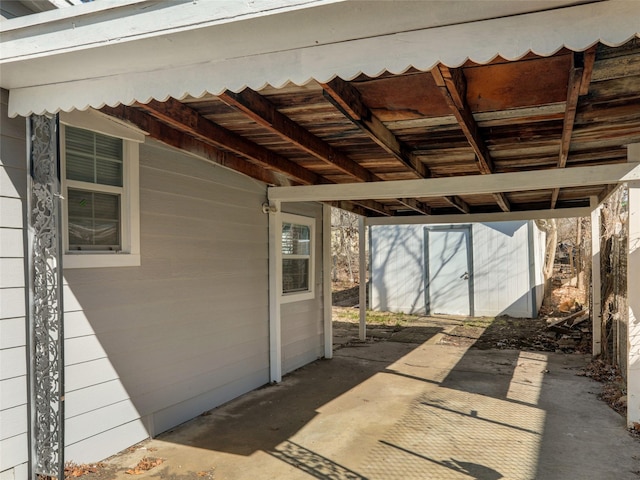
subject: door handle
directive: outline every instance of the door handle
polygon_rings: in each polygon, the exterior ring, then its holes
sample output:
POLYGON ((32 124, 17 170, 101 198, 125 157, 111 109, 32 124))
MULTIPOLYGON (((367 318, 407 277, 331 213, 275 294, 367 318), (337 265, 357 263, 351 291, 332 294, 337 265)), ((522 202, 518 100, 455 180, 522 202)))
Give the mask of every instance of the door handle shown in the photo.
POLYGON ((459 278, 466 280, 470 279, 469 278, 469 276, 468 272, 464 272, 466 273, 462 274, 459 278))

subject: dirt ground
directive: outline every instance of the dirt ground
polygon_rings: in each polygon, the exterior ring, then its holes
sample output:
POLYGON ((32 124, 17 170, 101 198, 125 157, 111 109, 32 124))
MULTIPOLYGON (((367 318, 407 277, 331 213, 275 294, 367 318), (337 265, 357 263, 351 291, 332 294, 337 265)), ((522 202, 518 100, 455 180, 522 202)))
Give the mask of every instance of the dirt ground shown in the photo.
MULTIPOLYGON (((587 354, 590 348, 590 337, 586 338, 577 345, 564 346, 555 340, 555 334, 550 334, 547 330, 547 318, 532 319, 507 317, 509 316, 471 318, 443 315, 427 317, 404 314, 394 314, 383 312, 367 312, 368 335, 373 339, 393 339, 407 334, 407 329, 416 326, 427 325, 453 327, 443 335, 442 344, 457 346, 466 346, 478 349, 513 349, 570 353, 575 351, 587 354)), ((334 307, 334 327, 344 332, 347 337, 357 337, 359 310, 354 307, 334 307)))

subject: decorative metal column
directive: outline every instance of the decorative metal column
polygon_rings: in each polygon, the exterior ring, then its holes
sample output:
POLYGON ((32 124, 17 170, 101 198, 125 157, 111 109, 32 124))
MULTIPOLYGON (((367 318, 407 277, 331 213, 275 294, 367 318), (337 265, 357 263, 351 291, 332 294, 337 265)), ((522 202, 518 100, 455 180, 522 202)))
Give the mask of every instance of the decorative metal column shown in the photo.
POLYGON ((58 131, 58 116, 31 115, 28 124, 30 180, 28 187, 28 216, 29 242, 28 261, 30 300, 29 304, 30 354, 31 454, 31 473, 33 478, 42 475, 64 479, 64 391, 62 277, 62 265, 58 131))

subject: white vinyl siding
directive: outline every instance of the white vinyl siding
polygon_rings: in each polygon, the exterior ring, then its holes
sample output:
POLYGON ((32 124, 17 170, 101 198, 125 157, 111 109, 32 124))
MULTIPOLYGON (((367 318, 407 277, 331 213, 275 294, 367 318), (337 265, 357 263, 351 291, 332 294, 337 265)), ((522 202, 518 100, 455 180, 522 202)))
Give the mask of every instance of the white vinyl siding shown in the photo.
POLYGON ((24 262, 25 232, 23 219, 25 208, 27 183, 26 140, 26 121, 21 117, 10 119, 7 115, 7 91, 1 90, 0 95, 0 122, 2 126, 0 142, 0 479, 27 479, 28 442, 27 389, 26 308, 24 262))
POLYGON ((109 269, 65 269, 65 362, 67 459, 78 462, 96 461, 117 452, 150 435, 155 435, 269 381, 268 332, 268 217, 260 209, 266 195, 266 186, 243 176, 164 147, 154 141, 140 146, 141 266, 109 269))

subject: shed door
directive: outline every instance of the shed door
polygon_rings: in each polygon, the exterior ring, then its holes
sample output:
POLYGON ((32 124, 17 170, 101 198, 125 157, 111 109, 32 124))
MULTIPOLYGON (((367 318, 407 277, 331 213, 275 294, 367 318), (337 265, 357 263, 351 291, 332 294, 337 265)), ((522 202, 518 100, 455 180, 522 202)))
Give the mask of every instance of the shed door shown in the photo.
POLYGON ((426 310, 428 314, 473 315, 473 305, 471 239, 471 227, 444 228, 432 227, 425 228, 426 290, 426 310))

